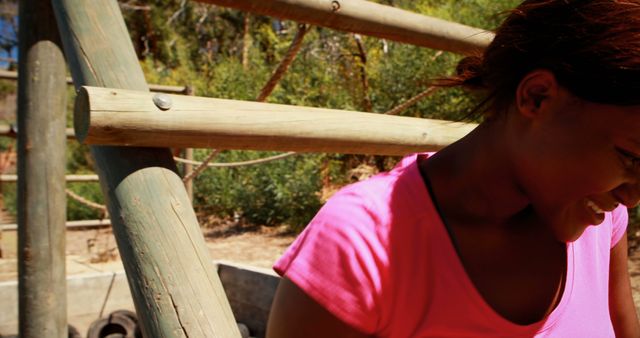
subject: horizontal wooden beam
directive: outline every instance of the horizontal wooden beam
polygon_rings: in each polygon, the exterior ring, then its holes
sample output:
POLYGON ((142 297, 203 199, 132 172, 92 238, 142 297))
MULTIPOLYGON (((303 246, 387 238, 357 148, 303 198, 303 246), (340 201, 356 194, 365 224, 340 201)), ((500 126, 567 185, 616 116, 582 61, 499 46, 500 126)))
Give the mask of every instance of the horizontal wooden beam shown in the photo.
MULTIPOLYGON (((69 229, 85 228, 100 227, 106 227, 111 225, 110 219, 103 219, 101 220, 89 220, 67 221, 66 224, 66 228, 69 229)), ((0 230, 5 231, 14 231, 18 229, 18 224, 0 224, 0 230)))
MULTIPOLYGON (((155 92, 165 93, 180 94, 191 94, 192 88, 188 86, 175 86, 152 84, 148 84, 150 91, 155 92)), ((5 70, 0 69, 0 79, 7 80, 18 80, 18 72, 5 70)), ((73 81, 71 77, 67 77, 66 81, 68 85, 72 85, 73 81)))
MULTIPOLYGON (((0 136, 8 137, 13 138, 17 138, 18 133, 17 130, 18 130, 17 126, 13 125, 0 125, 0 136)), ((69 139, 75 139, 75 134, 73 128, 66 128, 65 132, 66 134, 66 138, 69 139)))
POLYGON ((146 92, 93 87, 82 87, 77 96, 75 110, 75 121, 76 133, 80 141, 91 144, 157 147, 241 149, 311 152, 326 152, 398 155, 414 152, 440 149, 465 135, 474 128, 474 124, 338 110, 176 95, 161 94, 166 102, 172 101, 169 110, 160 110, 153 102, 154 94, 146 92))
MULTIPOLYGON (((99 182, 99 178, 98 175, 66 175, 65 178, 67 183, 76 182, 99 182)), ((0 177, 0 182, 7 183, 12 183, 17 182, 18 175, 8 174, 2 174, 0 177)))
POLYGON ((420 46, 468 55, 476 53, 486 47, 494 37, 493 33, 487 31, 440 19, 419 14, 393 7, 362 0, 196 0, 198 1, 238 9, 244 11, 326 27, 343 31, 352 32, 420 46))

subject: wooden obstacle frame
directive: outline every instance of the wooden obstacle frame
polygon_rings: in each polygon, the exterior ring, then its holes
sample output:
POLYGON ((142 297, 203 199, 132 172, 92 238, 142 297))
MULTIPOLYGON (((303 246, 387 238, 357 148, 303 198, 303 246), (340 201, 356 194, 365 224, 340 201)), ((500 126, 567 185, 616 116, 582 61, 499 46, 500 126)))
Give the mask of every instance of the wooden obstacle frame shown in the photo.
MULTIPOLYGON (((106 197, 114 233, 123 262, 134 303, 146 337, 240 337, 233 314, 219 278, 212 265, 196 217, 168 146, 178 143, 185 147, 220 147, 232 149, 246 149, 348 152, 398 155, 410 152, 439 149, 473 129, 474 125, 355 112, 199 98, 160 97, 161 105, 149 91, 116 0, 52 0, 52 10, 40 12, 45 18, 27 23, 36 26, 54 17, 74 84, 79 91, 75 111, 76 131, 81 139, 90 144, 103 192, 106 197), (182 123, 170 117, 168 112, 180 111, 182 123)), ((208 0, 204 2, 227 6, 251 12, 433 48, 466 54, 476 53, 488 44, 493 36, 481 30, 361 0, 208 0)), ((62 337, 65 333, 58 317, 55 322, 30 331, 21 327, 21 335, 28 337, 42 336, 42 332, 57 332, 52 337, 62 337)), ((19 75, 21 83, 27 83, 36 64, 50 62, 47 55, 37 55, 19 75)), ((20 320, 25 322, 37 313, 36 309, 26 307, 20 320)), ((40 2, 22 0, 24 11, 34 10, 40 2)), ((32 289, 21 288, 21 297, 28 297, 32 291, 45 286, 34 283, 32 289)), ((42 94, 34 91, 20 94, 25 101, 42 94)), ((29 225, 19 218, 18 228, 28 229, 29 225)), ((40 313, 41 323, 54 314, 40 313)), ((51 268, 60 262, 43 261, 51 268)), ((56 81, 67 81, 64 76, 56 75, 56 81)), ((36 35, 34 39, 59 39, 36 35)), ((20 55, 27 55, 29 49, 25 46, 20 55)), ((58 133, 64 138, 65 133, 62 128, 58 133)), ((20 251, 32 250, 21 246, 20 251)), ((58 222, 57 229, 65 228, 58 222)))

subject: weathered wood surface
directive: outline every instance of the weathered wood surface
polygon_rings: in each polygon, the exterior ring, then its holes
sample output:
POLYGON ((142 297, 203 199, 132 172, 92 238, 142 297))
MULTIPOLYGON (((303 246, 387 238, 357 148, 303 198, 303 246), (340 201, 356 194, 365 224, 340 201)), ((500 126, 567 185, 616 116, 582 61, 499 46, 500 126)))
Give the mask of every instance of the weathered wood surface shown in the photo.
MULTIPOLYGON (((98 182, 99 180, 98 175, 67 175, 63 177, 67 183, 76 182, 98 182)), ((18 175, 8 174, 0 174, 0 182, 7 183, 18 182, 18 175)))
POLYGON ((352 32, 407 43, 430 48, 464 54, 474 54, 486 47, 494 37, 493 33, 456 23, 415 13, 385 5, 362 0, 196 0, 201 2, 234 8, 239 10, 331 28, 343 31, 352 32))
POLYGON ((17 196, 18 204, 17 216, 19 227, 18 235, 19 307, 19 333, 22 338, 41 337, 64 338, 68 336, 66 310, 65 252, 66 200, 64 178, 66 162, 65 150, 66 146, 66 87, 64 83, 66 74, 65 62, 57 34, 57 28, 51 5, 48 1, 22 0, 19 5, 19 68, 21 76, 18 83, 18 127, 21 131, 18 137, 18 171, 19 175, 17 196))
MULTIPOLYGON (((169 93, 176 94, 188 94, 192 89, 188 86, 173 86, 167 85, 149 84, 149 90, 153 92, 169 93)), ((11 71, 0 69, 0 79, 9 80, 18 80, 18 72, 11 71)), ((73 86, 73 81, 71 77, 66 77, 66 83, 73 86)))
MULTIPOLYGON (((109 209, 115 235, 145 337, 239 337, 239 332, 219 279, 214 270, 194 213, 169 149, 106 147, 91 147, 109 209)), ((116 0, 55 0, 54 8, 75 85, 89 85, 144 90, 148 89, 116 0)))
POLYGON ((152 101, 153 94, 147 92, 91 87, 83 87, 79 92, 76 102, 75 113, 76 131, 79 139, 89 144, 103 144, 137 146, 167 146, 205 148, 272 150, 311 152, 330 152, 399 155, 420 151, 437 150, 455 141, 473 129, 476 125, 455 122, 326 109, 197 97, 168 95, 173 103, 172 108, 165 111, 158 109, 152 101))

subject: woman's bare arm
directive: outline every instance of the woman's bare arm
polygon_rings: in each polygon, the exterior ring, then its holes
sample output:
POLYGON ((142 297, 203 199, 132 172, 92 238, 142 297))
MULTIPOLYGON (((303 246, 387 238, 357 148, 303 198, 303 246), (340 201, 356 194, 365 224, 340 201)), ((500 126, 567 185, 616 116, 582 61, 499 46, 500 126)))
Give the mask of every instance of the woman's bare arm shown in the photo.
POLYGON ((609 290, 609 302, 610 314, 616 337, 627 337, 631 338, 640 337, 640 324, 637 317, 635 306, 633 301, 627 263, 627 237, 625 232, 621 239, 611 251, 609 290))
POLYGON ((370 338, 371 336, 362 333, 343 322, 321 306, 288 279, 283 278, 278 287, 271 309, 267 329, 267 338, 325 338, 329 337, 336 338, 370 338))

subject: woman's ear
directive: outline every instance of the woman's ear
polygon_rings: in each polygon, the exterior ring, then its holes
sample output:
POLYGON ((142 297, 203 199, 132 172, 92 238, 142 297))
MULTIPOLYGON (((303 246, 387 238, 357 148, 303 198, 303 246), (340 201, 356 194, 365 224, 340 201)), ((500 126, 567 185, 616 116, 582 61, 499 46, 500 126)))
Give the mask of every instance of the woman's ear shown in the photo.
POLYGON ((544 69, 539 69, 528 73, 520 82, 516 92, 516 107, 523 116, 532 118, 540 116, 551 107, 553 102, 557 99, 559 92, 559 86, 554 75, 551 71, 544 69))

